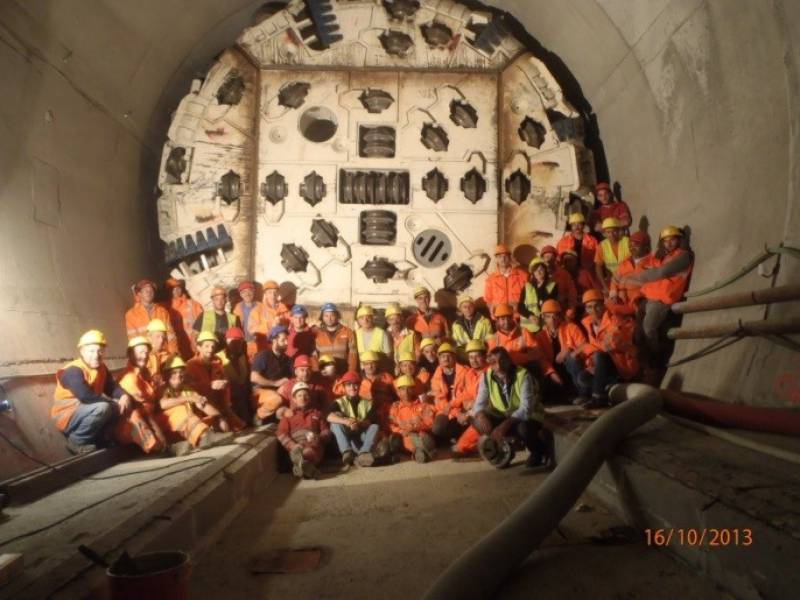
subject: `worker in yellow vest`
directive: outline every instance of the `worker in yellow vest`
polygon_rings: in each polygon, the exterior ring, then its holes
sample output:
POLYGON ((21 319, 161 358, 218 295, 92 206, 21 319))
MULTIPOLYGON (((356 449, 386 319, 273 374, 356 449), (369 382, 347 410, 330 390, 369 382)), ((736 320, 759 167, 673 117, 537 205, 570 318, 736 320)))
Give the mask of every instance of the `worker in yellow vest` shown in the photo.
POLYGON ((464 348, 470 340, 477 340, 485 343, 486 339, 493 333, 493 329, 491 321, 483 315, 477 312, 474 299, 470 295, 462 294, 457 299, 459 315, 454 322, 452 328, 452 337, 459 350, 459 354, 462 359, 465 357, 464 348))
POLYGON ((403 354, 411 352, 419 356, 419 345, 421 336, 418 332, 411 328, 407 327, 403 317, 403 312, 398 303, 391 303, 386 308, 384 314, 387 324, 387 333, 391 336, 395 362, 397 362, 397 357, 403 354))
POLYGON ((219 349, 224 346, 225 332, 232 327, 241 327, 239 318, 226 310, 227 300, 227 293, 226 289, 220 286, 216 286, 212 289, 211 296, 212 308, 205 310, 195 321, 193 325, 194 331, 198 334, 204 331, 212 332, 217 339, 219 349))
POLYGON ((608 217, 602 221, 602 227, 605 238, 597 247, 595 258, 595 268, 597 277, 601 283, 604 294, 608 296, 611 277, 615 274, 620 263, 630 256, 629 237, 625 235, 625 231, 620 221, 613 217, 608 217))
POLYGON ((356 319, 359 326, 355 331, 356 345, 359 355, 368 351, 378 353, 381 359, 382 366, 389 366, 382 363, 393 360, 393 350, 391 341, 389 336, 385 330, 375 325, 375 312, 372 306, 366 305, 361 305, 356 312, 356 319))

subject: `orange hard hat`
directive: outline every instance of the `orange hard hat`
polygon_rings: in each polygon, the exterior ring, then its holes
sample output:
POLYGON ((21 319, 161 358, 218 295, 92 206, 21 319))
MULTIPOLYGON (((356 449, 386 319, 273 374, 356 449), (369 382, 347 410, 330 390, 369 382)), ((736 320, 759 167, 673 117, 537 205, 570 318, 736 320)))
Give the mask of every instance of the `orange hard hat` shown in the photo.
POLYGON ((185 287, 185 280, 170 277, 165 281, 165 286, 170 289, 177 287, 185 287))
POLYGON ((262 286, 264 290, 275 289, 275 290, 279 289, 279 286, 277 282, 273 280, 268 280, 264 282, 262 286))
POLYGON ((157 289, 156 283, 149 279, 142 279, 135 284, 135 291, 137 292, 141 291, 144 287, 148 286, 152 286, 154 290, 157 289))
POLYGON ((497 305, 494 309, 493 313, 493 317, 497 318, 505 316, 513 316, 514 312, 511 306, 507 303, 503 303, 497 305))
POLYGON ((212 289, 210 296, 213 297, 219 295, 223 295, 227 296, 227 292, 225 288, 220 286, 214 286, 212 289))
POLYGON ((547 313, 557 313, 562 312, 562 308, 560 304, 557 300, 553 299, 549 299, 542 304, 541 311, 542 314, 547 313))
POLYGON ((594 301, 604 301, 603 293, 599 290, 595 289, 590 289, 585 291, 582 297, 582 303, 585 304, 594 301))
POLYGON ((507 245, 503 244, 499 244, 497 245, 496 245, 494 254, 496 255, 505 254, 511 254, 510 250, 507 245))

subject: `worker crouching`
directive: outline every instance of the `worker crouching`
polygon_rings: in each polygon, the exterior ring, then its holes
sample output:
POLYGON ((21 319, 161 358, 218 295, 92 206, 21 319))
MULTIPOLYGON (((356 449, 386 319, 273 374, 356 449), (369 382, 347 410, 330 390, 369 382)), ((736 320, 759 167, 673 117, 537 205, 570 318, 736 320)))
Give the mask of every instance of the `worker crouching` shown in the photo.
POLYGON ((291 410, 286 412, 281 419, 277 433, 278 440, 288 452, 293 466, 293 474, 300 478, 316 478, 319 473, 317 467, 322 462, 324 455, 324 447, 331 435, 329 424, 324 418, 320 410, 311 404, 311 389, 307 383, 299 381, 292 386, 291 410))
POLYGON ((398 398, 391 406, 390 414, 391 444, 392 450, 396 454, 403 450, 411 454, 416 462, 423 463, 430 461, 435 455, 436 444, 431 432, 434 421, 434 407, 416 395, 416 382, 410 375, 401 375, 395 382, 398 398))
POLYGON ((368 467, 374 464, 376 457, 374 452, 379 432, 378 417, 376 408, 371 399, 361 397, 359 393, 361 378, 357 372, 348 372, 340 380, 345 394, 335 401, 327 418, 341 455, 343 465, 347 467, 355 463, 363 467, 368 467))

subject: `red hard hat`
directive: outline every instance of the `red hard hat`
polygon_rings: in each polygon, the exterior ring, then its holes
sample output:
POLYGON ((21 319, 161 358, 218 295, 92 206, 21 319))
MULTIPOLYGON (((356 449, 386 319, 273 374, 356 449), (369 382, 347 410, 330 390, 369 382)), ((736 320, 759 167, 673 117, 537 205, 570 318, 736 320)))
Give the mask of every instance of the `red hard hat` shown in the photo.
POLYGON ((238 327, 231 327, 226 331, 225 336, 226 340, 230 341, 233 340, 242 340, 245 338, 244 333, 242 329, 238 327))
POLYGON ((557 252, 556 248, 551 245, 548 245, 543 247, 540 251, 540 256, 542 256, 547 253, 550 253, 557 254, 557 252))
POLYGON ((350 383, 354 383, 358 384, 361 382, 361 378, 358 373, 353 371, 349 371, 342 376, 340 380, 342 384, 350 383))
POLYGON ((253 282, 249 281, 242 281, 238 286, 238 291, 241 292, 245 290, 245 289, 249 289, 254 290, 255 286, 253 282))
POLYGON ((636 243, 640 245, 650 244, 651 240, 650 236, 645 232, 641 231, 637 231, 632 233, 630 237, 630 242, 636 243))
POLYGON ((302 355, 297 355, 294 359, 293 366, 294 368, 301 367, 310 367, 310 360, 308 356, 300 354, 302 355))
POLYGON ((600 182, 595 185, 595 192, 599 192, 599 191, 604 189, 609 191, 610 193, 611 189, 609 183, 605 182, 600 182))

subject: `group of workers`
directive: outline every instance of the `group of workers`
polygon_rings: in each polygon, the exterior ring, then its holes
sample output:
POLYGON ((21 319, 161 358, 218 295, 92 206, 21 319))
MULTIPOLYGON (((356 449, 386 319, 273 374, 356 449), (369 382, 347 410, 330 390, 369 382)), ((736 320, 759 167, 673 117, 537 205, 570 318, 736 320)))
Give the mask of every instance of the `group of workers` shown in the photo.
POLYGON ((671 305, 683 298, 694 261, 680 228, 664 227, 654 253, 647 232, 630 233, 631 211, 602 183, 596 186, 597 207, 588 217, 579 211, 568 215, 569 228, 555 246, 543 246, 526 270, 515 265, 510 249, 502 243, 495 248, 496 269, 487 277, 482 302, 464 294, 457 298, 458 315, 451 321, 432 305, 432 293, 422 286, 414 290, 412 310, 390 303, 381 314, 368 304, 357 307, 355 329, 344 324, 337 305, 325 303, 313 325, 305 306, 284 304, 276 281, 238 283, 238 300, 229 312, 230 289, 214 287, 209 309, 188 297, 183 280, 168 279, 164 304, 156 303, 157 284, 145 278, 134 286, 136 302, 126 314, 128 364, 116 379, 103 362, 106 339, 97 329, 86 332, 78 343, 79 357, 58 371, 52 416, 72 452, 82 454, 111 441, 137 444, 146 453, 169 452, 175 456, 229 442, 247 426, 271 425, 287 452, 297 477, 314 477, 323 457, 338 450, 343 466, 385 464, 406 453, 419 462, 428 462, 444 446, 457 457, 477 453, 497 467, 507 466, 519 445, 528 449, 527 467, 552 465, 552 437, 544 425, 544 403, 572 402, 591 410, 609 406, 608 390, 616 382, 631 381, 664 364, 664 331, 671 305))

